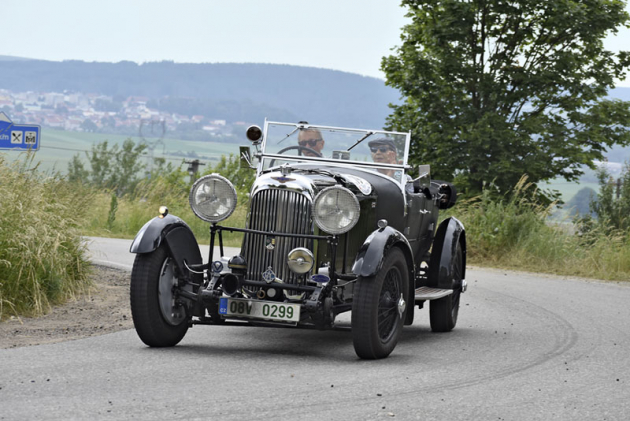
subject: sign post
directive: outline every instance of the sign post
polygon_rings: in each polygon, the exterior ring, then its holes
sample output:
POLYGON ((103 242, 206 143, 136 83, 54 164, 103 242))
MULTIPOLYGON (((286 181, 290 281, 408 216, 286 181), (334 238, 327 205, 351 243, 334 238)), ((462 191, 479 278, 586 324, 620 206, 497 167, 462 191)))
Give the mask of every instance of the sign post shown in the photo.
POLYGON ((0 112, 0 150, 7 149, 11 150, 15 149, 20 150, 31 150, 35 151, 39 150, 40 142, 41 127, 38 125, 15 125, 4 112, 0 112))

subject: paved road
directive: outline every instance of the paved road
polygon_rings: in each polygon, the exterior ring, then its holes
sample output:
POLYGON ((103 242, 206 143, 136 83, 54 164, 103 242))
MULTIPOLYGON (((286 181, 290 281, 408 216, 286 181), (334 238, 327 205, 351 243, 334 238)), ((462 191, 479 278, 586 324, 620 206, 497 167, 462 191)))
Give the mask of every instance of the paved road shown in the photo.
MULTIPOLYGON (((630 420, 630 284, 590 282, 512 272, 472 268, 468 270, 469 290, 463 297, 459 324, 453 332, 442 334, 430 333, 427 309, 420 311, 413 326, 407 327, 396 349, 387 360, 362 361, 355 358, 350 332, 238 327, 193 327, 179 346, 169 349, 150 349, 141 343, 133 330, 64 343, 0 351, 0 420, 133 419, 191 419, 236 420, 252 419, 295 420, 435 419, 534 420, 630 420)), ((129 267, 128 242, 97 240, 93 241, 94 259, 129 267)))

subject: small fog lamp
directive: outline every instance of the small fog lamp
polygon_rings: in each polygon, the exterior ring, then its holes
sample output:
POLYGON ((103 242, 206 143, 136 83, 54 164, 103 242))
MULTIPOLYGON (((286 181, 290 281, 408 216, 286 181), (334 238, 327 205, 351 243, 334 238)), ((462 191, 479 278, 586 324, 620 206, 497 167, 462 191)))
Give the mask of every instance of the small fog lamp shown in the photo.
POLYGON ((289 252, 288 257, 287 263, 290 270, 297 274, 303 274, 309 272, 312 268, 314 263, 314 259, 313 255, 311 251, 305 248, 296 248, 289 252))

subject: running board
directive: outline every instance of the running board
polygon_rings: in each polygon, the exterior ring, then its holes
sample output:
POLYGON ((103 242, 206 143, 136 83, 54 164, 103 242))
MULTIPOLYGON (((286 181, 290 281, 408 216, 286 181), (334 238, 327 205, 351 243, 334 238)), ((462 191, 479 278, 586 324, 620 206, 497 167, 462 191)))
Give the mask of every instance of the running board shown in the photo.
POLYGON ((452 294, 454 290, 448 289, 441 289, 428 287, 420 287, 415 290, 415 301, 434 300, 439 299, 452 294))

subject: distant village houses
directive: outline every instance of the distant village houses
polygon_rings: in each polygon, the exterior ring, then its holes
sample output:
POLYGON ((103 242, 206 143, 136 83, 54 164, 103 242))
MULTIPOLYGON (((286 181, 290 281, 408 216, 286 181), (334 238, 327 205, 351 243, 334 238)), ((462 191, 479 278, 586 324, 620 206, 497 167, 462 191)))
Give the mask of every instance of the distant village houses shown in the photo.
POLYGON ((231 135, 233 125, 225 120, 197 114, 190 116, 153 109, 148 106, 150 98, 135 96, 123 98, 87 93, 67 92, 15 92, 5 89, 0 89, 0 108, 15 124, 37 124, 43 127, 72 131, 116 133, 134 136, 138 134, 142 122, 158 122, 163 125, 165 131, 176 137, 190 131, 196 131, 209 137, 231 135))

